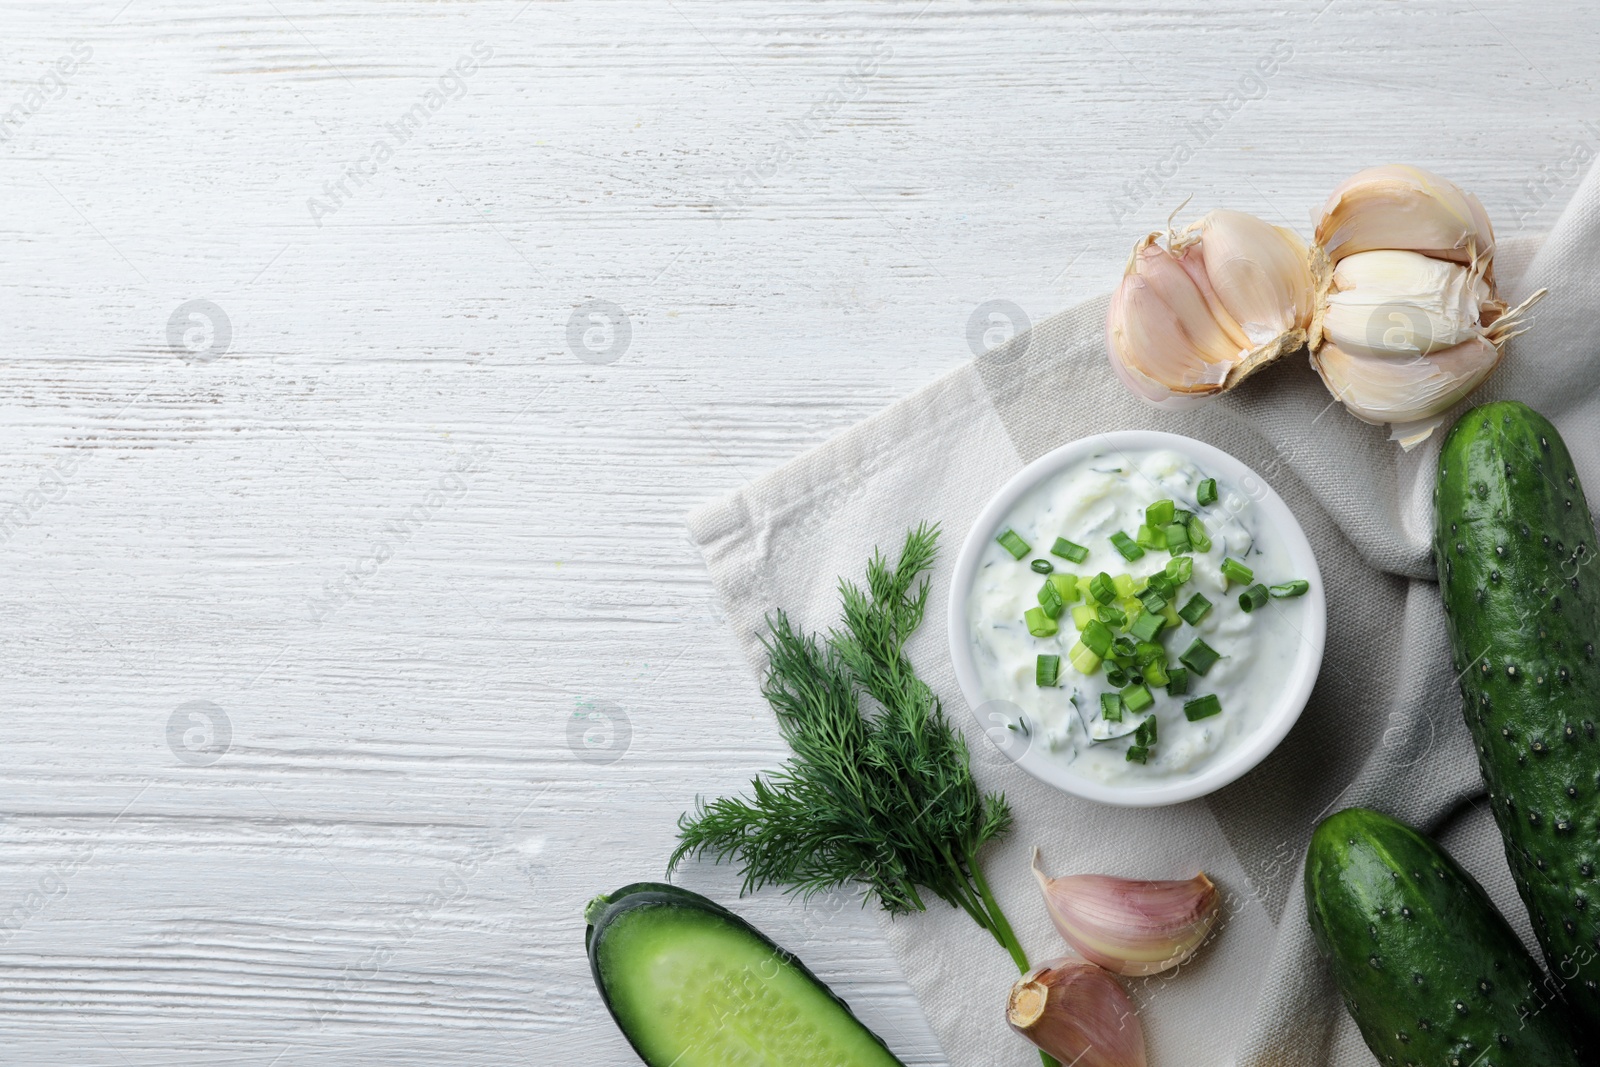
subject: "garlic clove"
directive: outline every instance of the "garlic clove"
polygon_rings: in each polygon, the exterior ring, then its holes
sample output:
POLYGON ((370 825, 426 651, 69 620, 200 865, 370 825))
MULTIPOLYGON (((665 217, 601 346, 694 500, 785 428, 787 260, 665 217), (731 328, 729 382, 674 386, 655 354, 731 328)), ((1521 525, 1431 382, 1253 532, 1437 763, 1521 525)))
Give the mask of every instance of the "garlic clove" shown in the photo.
POLYGON ((1175 257, 1201 293, 1214 318, 1240 352, 1251 350, 1254 346, 1239 324, 1228 311, 1217 294, 1206 272, 1204 253, 1200 243, 1196 242, 1178 252, 1175 257))
POLYGON ((1203 873, 1184 881, 1135 880, 1102 875, 1079 875, 1050 878, 1039 868, 1039 851, 1035 850, 1032 869, 1042 890, 1050 916, 1064 939, 1086 959, 1123 976, 1154 974, 1183 963, 1202 945, 1220 913, 1220 897, 1214 885, 1203 873))
POLYGON ((1078 1067, 1144 1067, 1147 1063, 1143 1036, 1135 1008, 1115 978, 1097 966, 1077 959, 1062 958, 1037 966, 1017 980, 1010 991, 1006 1011, 1008 1023, 1020 1034, 1058 1061, 1078 1067))
POLYGON ((1234 321, 1224 312, 1222 318, 1232 330, 1227 329, 1214 313, 1197 281, 1175 255, 1155 244, 1152 234, 1135 251, 1133 270, 1149 284, 1154 293, 1171 309, 1184 332, 1209 361, 1231 365, 1244 356, 1252 346, 1234 321), (1235 334, 1242 342, 1234 340, 1235 334))
POLYGON ((1267 345, 1290 331, 1307 329, 1310 322, 1314 291, 1308 248, 1303 240, 1291 231, 1242 212, 1218 209, 1187 226, 1177 239, 1186 249, 1198 246, 1207 276, 1218 300, 1254 346, 1267 345))
POLYGON ((1442 415, 1471 392, 1492 372, 1499 360, 1500 348, 1486 336, 1476 336, 1468 341, 1412 359, 1386 358, 1346 351, 1337 344, 1326 344, 1312 355, 1312 362, 1328 389, 1356 417, 1372 424, 1393 424, 1393 435, 1407 452, 1427 438, 1442 420, 1442 415))
POLYGON ((1386 165, 1363 170, 1345 180, 1330 195, 1317 222, 1315 239, 1334 263, 1346 256, 1376 249, 1403 249, 1464 264, 1481 263, 1492 284, 1490 264, 1495 241, 1488 215, 1477 198, 1446 179, 1418 167, 1406 165, 1386 165))
POLYGON ((1213 360, 1195 345, 1179 318, 1146 278, 1134 272, 1126 275, 1113 295, 1107 321, 1107 349, 1112 366, 1123 383, 1138 396, 1158 406, 1181 408, 1220 390, 1234 364, 1226 360, 1213 360))
POLYGON ((1352 254, 1336 263, 1322 321, 1322 336, 1349 354, 1411 358, 1470 341, 1484 332, 1484 324, 1504 311, 1504 304, 1494 299, 1481 272, 1461 265, 1403 250, 1377 250, 1352 254))

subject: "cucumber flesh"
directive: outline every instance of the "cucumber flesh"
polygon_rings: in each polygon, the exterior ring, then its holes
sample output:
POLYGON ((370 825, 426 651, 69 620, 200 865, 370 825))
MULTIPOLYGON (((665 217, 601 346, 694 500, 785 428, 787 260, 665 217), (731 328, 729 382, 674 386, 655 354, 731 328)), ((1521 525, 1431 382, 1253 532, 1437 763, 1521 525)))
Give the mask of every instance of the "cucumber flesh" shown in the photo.
POLYGON ((669 885, 642 883, 596 899, 589 908, 588 949, 595 981, 615 1021, 646 1064, 656 1067, 898 1067, 900 1063, 830 990, 797 960, 732 913, 704 897, 669 885))
POLYGON ((1465 713, 1511 870, 1552 974, 1559 977, 1562 995, 1588 1030, 1600 1032, 1600 742, 1600 670, 1594 646, 1600 639, 1600 579, 1592 565, 1596 555, 1595 529, 1569 453, 1551 423, 1521 403, 1501 402, 1480 406, 1463 415, 1443 442, 1437 479, 1434 551, 1465 713))
POLYGON ((1306 911, 1319 947, 1330 963, 1337 985, 1368 1046, 1383 1064, 1444 1065, 1448 1067, 1560 1067, 1583 1064, 1563 1005, 1551 996, 1539 967, 1478 884, 1440 846, 1402 822, 1370 809, 1350 808, 1329 817, 1314 831, 1305 869, 1306 911))

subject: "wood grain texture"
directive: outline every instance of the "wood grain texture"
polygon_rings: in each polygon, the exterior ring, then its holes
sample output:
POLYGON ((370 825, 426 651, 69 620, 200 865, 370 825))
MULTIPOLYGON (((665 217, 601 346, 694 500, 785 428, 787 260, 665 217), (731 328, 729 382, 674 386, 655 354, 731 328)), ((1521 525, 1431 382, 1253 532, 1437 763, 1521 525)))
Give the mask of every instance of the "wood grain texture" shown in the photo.
MULTIPOLYGON (((981 304, 1005 300, 1035 321, 1110 286, 1132 240, 1190 193, 1306 229, 1308 211, 1350 170, 1385 160, 1431 165, 1478 192, 1504 232, 1547 226, 1600 143, 1594 53, 1600 14, 1552 0, 1099 3, 408 0, 114 0, 80 4, 24 0, 8 5, 0 107, 1 249, 0 495, 7 759, 0 775, 0 1062, 19 1065, 627 1063, 631 1056, 597 1004, 581 951, 581 906, 593 893, 661 873, 677 816, 698 794, 729 792, 785 755, 681 525, 686 510, 798 454, 1006 336, 1005 317, 969 322, 981 304)), ((839 988, 912 1064, 943 1062, 870 919, 847 900, 800 907, 767 893, 737 906, 839 988)), ((736 873, 707 865, 683 872, 684 883, 732 901, 736 873)), ((1000 990, 973 990, 974 1011, 996 1010, 1000 990)))

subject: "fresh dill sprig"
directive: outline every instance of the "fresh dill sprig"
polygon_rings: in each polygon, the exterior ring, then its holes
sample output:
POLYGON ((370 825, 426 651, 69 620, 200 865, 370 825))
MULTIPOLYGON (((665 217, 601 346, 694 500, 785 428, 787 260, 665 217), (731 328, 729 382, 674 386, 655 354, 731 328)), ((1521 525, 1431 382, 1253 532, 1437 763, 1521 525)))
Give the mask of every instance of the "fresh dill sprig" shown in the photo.
POLYGON ((782 770, 752 781, 752 796, 703 801, 679 819, 680 841, 669 862, 669 872, 685 857, 711 854, 719 861, 736 858, 743 863, 744 892, 775 884, 806 897, 857 881, 892 915, 926 910, 925 892, 965 911, 1007 950, 1021 971, 1028 961, 978 866, 981 847, 1010 828, 1011 813, 1003 794, 981 792, 972 776, 965 739, 946 719, 939 699, 915 673, 903 650, 926 613, 938 527, 924 524, 909 532, 894 566, 875 549, 864 588, 841 578, 843 623, 823 640, 797 631, 781 610, 768 620, 770 633, 763 640, 770 664, 762 688, 795 755, 782 770))

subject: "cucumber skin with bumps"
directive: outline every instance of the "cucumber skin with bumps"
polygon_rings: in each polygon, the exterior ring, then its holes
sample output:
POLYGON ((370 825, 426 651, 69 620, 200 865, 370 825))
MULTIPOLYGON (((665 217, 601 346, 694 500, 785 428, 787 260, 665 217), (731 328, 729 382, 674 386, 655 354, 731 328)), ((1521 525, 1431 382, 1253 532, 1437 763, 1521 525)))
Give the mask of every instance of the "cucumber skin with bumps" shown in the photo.
POLYGON ((1340 992, 1370 1049, 1382 1063, 1487 1067, 1577 1065, 1585 1062, 1576 1050, 1566 1015, 1544 994, 1542 971, 1478 884, 1437 844, 1401 821, 1369 809, 1350 808, 1328 817, 1314 831, 1304 872, 1307 912, 1319 949, 1330 963, 1340 992))
POLYGON ((632 883, 593 900, 586 911, 585 945, 595 984, 611 1016, 640 1059, 649 1067, 672 1067, 669 1063, 654 1063, 640 1044, 640 1037, 635 1028, 649 1021, 626 1018, 614 1002, 605 976, 606 967, 602 961, 607 933, 619 922, 625 922, 635 908, 690 908, 755 940, 768 952, 771 964, 793 971, 825 997, 836 1014, 828 1022, 857 1031, 872 1044, 871 1067, 904 1067, 882 1040, 857 1019, 845 1001, 838 997, 795 956, 783 949, 743 919, 700 894, 666 883, 632 883))
POLYGON ((1467 721, 1513 875, 1552 974, 1575 1014, 1591 1033, 1600 1028, 1600 764, 1600 667, 1595 660, 1595 642, 1600 639, 1600 582, 1589 564, 1596 555, 1593 523, 1569 453, 1551 423, 1521 403, 1501 402, 1475 408, 1460 418, 1443 443, 1436 486, 1434 553, 1467 721))

